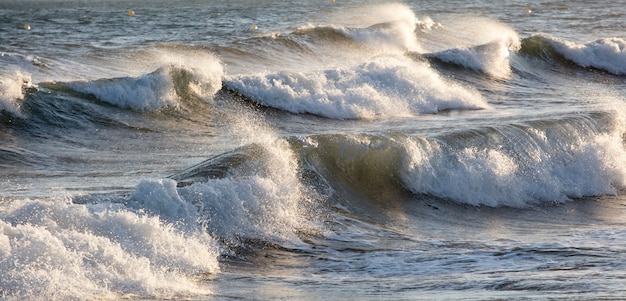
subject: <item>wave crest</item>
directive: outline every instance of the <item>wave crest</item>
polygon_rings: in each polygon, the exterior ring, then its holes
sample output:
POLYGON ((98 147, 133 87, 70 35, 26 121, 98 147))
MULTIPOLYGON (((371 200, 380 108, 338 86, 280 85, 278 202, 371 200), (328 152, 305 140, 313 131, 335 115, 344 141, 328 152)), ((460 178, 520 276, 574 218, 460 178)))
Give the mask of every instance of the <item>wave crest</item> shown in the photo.
POLYGON ((124 108, 129 108, 141 111, 152 111, 169 107, 178 108, 181 104, 181 100, 192 98, 197 98, 209 100, 221 89, 221 82, 223 75, 223 69, 218 60, 207 60, 196 66, 181 64, 169 64, 151 73, 136 77, 128 77, 108 79, 102 79, 91 81, 80 81, 65 83, 68 87, 80 93, 92 95, 102 101, 124 108))
POLYGON ((336 24, 342 24, 334 29, 353 40, 357 41, 374 49, 388 51, 421 51, 421 47, 414 32, 421 23, 415 15, 411 8, 404 4, 396 3, 386 3, 388 4, 369 5, 365 5, 354 8, 350 10, 340 10, 332 19, 336 24))
POLYGON ((176 296, 195 294, 205 295, 211 292, 202 287, 192 279, 194 275, 219 272, 216 243, 209 235, 198 232, 183 233, 158 218, 127 210, 113 203, 82 205, 72 204, 65 201, 41 201, 25 200, 14 203, 0 214, 0 268, 3 272, 0 282, 0 295, 10 298, 15 297, 38 300, 51 299, 85 299, 142 297, 147 298, 169 298, 176 296))
POLYGON ((350 68, 340 68, 310 73, 284 72, 264 75, 244 76, 228 79, 224 82, 226 86, 265 106, 281 109, 293 113, 308 113, 336 119, 364 119, 382 116, 407 116, 436 113, 443 110, 483 109, 489 107, 478 92, 442 78, 428 66, 400 59, 392 58, 373 62, 350 68))
POLYGON ((561 57, 582 67, 591 67, 607 71, 616 75, 626 75, 626 41, 620 38, 608 38, 600 39, 584 44, 580 44, 555 38, 548 36, 534 35, 524 40, 522 50, 528 53, 535 54, 546 58, 561 57))
POLYGON ((613 113, 599 113, 586 116, 566 116, 558 119, 535 121, 522 124, 462 130, 430 138, 415 136, 394 135, 385 137, 362 135, 357 136, 329 135, 312 136, 302 141, 304 161, 313 166, 309 168, 321 176, 320 185, 331 185, 334 192, 351 191, 359 197, 370 198, 374 201, 384 200, 390 196, 397 196, 395 201, 409 199, 401 191, 412 193, 418 197, 433 197, 469 205, 498 207, 503 206, 518 207, 566 201, 587 196, 612 195, 626 188, 626 170, 621 162, 626 162, 626 152, 623 147, 621 120, 613 113))
POLYGON ((24 90, 32 86, 30 74, 19 71, 15 71, 7 74, 0 74, 0 112, 4 111, 15 116, 23 116, 20 109, 21 105, 20 101, 24 99, 24 90))
POLYGON ((456 64, 475 71, 483 72, 491 76, 498 78, 507 78, 511 75, 510 58, 510 52, 515 45, 515 41, 501 40, 474 47, 451 49, 435 53, 427 54, 426 57, 434 57, 441 61, 448 63, 456 64))
POLYGON ((511 75, 510 58, 510 53, 518 51, 520 47, 520 39, 516 31, 509 26, 493 20, 484 18, 468 16, 458 20, 451 20, 444 26, 436 28, 427 38, 434 39, 431 43, 438 44, 445 40, 445 45, 440 45, 435 48, 445 47, 444 50, 439 50, 424 55, 448 63, 455 64, 475 71, 482 72, 497 78, 507 78, 511 75), (454 48, 448 49, 449 45, 455 45, 454 48))
POLYGON ((520 207, 542 202, 561 202, 574 198, 596 195, 614 194, 626 186, 626 170, 614 161, 624 162, 626 155, 622 145, 621 130, 611 129, 612 125, 603 123, 614 119, 610 115, 600 117, 606 120, 592 120, 587 117, 573 118, 551 122, 466 132, 436 140, 416 139, 407 139, 405 170, 402 174, 407 187, 415 193, 431 195, 473 205, 502 206, 520 207), (459 137, 463 143, 456 145, 459 137))

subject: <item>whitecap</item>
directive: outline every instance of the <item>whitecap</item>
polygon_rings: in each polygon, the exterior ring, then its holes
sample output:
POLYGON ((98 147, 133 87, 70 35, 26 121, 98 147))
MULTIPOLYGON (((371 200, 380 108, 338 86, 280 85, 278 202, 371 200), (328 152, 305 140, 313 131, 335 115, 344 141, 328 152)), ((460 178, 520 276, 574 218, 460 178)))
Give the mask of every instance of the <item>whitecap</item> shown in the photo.
POLYGON ((282 72, 227 78, 224 84, 263 105, 288 111, 294 113, 308 113, 336 119, 357 119, 396 116, 413 116, 421 114, 432 114, 444 110, 465 110, 484 109, 490 107, 476 90, 443 78, 427 65, 400 58, 380 58, 372 62, 349 68, 340 68, 310 72, 282 72))
POLYGON ((626 75, 626 40, 619 38, 607 38, 598 40, 584 44, 580 44, 554 38, 548 38, 547 41, 553 46, 555 50, 563 55, 567 59, 583 67, 592 67, 604 70, 617 75, 626 75))
POLYGON ((32 86, 30 74, 19 71, 0 74, 0 111, 4 111, 16 116, 22 116, 21 109, 21 102, 24 98, 24 90, 29 87, 32 86))
POLYGON ((0 295, 9 298, 23 298, 33 300, 64 299, 87 299, 139 297, 144 298, 170 298, 176 296, 205 295, 212 292, 198 283, 194 278, 205 273, 217 273, 219 269, 217 260, 218 250, 215 241, 207 234, 200 231, 182 232, 159 218, 128 210, 118 204, 109 203, 80 205, 62 201, 21 200, 14 202, 0 213, 0 269, 3 274, 0 278, 0 295))
POLYGON ((95 96, 100 100, 124 108, 129 108, 140 111, 153 111, 165 108, 178 108, 185 97, 193 96, 208 101, 221 89, 223 70, 220 62, 212 57, 196 62, 171 55, 160 60, 164 65, 153 72, 135 77, 123 77, 117 78, 67 82, 66 86, 78 92, 95 96))
POLYGON ((626 170, 623 163, 626 159, 620 129, 598 129, 594 121, 583 118, 568 120, 563 120, 551 125, 534 128, 525 126, 504 127, 498 130, 480 131, 477 140, 484 143, 457 145, 453 141, 418 138, 408 138, 403 142, 404 148, 402 178, 407 188, 415 193, 429 195, 473 205, 522 207, 534 204, 564 202, 572 199, 598 195, 613 195, 626 186, 626 170))

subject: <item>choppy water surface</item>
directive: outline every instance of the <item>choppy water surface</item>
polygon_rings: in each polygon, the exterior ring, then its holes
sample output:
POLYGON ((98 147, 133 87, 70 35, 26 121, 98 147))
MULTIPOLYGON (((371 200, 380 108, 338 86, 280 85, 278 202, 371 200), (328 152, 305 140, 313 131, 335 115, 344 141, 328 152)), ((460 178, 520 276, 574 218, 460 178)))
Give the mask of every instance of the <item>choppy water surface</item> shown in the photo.
POLYGON ((546 1, 534 4, 451 1, 141 1, 0 1, 0 190, 0 297, 7 300, 162 299, 224 300, 415 299, 621 299, 626 297, 626 189, 625 119, 626 45, 622 21, 626 10, 620 1, 546 1))

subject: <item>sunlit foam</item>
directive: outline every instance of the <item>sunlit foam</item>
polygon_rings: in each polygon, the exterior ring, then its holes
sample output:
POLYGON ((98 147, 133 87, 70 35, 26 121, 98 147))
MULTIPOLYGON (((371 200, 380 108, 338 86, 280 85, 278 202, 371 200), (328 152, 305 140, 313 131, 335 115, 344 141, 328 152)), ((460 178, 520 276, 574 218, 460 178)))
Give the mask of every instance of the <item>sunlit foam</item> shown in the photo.
POLYGON ((219 271, 217 260, 217 246, 210 236, 198 231, 180 231, 156 217, 152 217, 109 203, 97 205, 77 205, 62 201, 19 200, 13 203, 0 213, 0 268, 3 272, 0 282, 0 295, 8 298, 15 297, 38 300, 49 299, 83 299, 154 298, 159 299, 180 296, 205 295, 211 292, 202 286, 193 279, 205 273, 215 273, 219 271))
POLYGON ((281 72, 262 75, 242 76, 225 80, 225 84, 261 104, 295 113, 310 113, 332 118, 344 119, 371 118, 390 116, 413 116, 426 113, 436 113, 442 110, 457 109, 484 109, 489 107, 478 92, 472 89, 455 83, 441 77, 429 66, 413 62, 408 59, 392 57, 378 60, 350 68, 341 68, 303 73, 295 72, 281 72))
MULTIPOLYGON (((613 194, 626 186, 626 170, 623 165, 614 163, 626 161, 622 138, 623 126, 615 126, 611 123, 602 126, 587 117, 576 116, 550 125, 503 127, 497 130, 483 130, 476 138, 482 141, 481 147, 468 146, 458 147, 440 140, 409 138, 403 143, 406 152, 404 164, 406 168, 402 173, 404 183, 414 193, 430 195, 472 205, 503 206, 521 207, 539 203, 562 202, 587 196, 613 194)), ((623 118, 607 112, 605 117, 618 124, 623 118)), ((465 137, 464 142, 472 142, 465 137)))
POLYGON ((32 85, 30 74, 20 71, 14 71, 0 75, 0 111, 4 111, 16 116, 22 116, 20 109, 20 102, 24 97, 24 90, 32 85))
POLYGON ((579 44, 550 37, 546 37, 546 41, 552 45, 556 51, 560 53, 566 58, 583 67, 593 67, 605 70, 612 73, 620 75, 626 74, 626 40, 619 38, 607 38, 598 40, 584 44, 579 44))
POLYGON ((99 99, 117 106, 136 110, 151 111, 169 107, 176 108, 180 106, 181 98, 185 96, 179 93, 193 92, 194 96, 209 100, 221 89, 223 70, 220 62, 212 56, 190 55, 186 56, 168 53, 161 53, 159 60, 160 66, 156 71, 136 77, 126 77, 110 79, 104 79, 89 81, 78 81, 67 83, 67 86, 79 92, 93 95, 99 99))

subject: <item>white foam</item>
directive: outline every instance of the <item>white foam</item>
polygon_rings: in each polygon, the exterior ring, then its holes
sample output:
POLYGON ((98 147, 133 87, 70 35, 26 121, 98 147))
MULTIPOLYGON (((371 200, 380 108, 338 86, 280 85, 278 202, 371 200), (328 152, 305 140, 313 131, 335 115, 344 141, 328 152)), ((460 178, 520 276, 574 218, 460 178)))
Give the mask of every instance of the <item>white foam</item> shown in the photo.
POLYGON ((483 72, 491 76, 502 78, 508 78, 511 72, 509 60, 510 53, 520 49, 520 39, 514 29, 507 25, 484 17, 465 16, 457 19, 443 21, 445 25, 439 26, 428 32, 423 37, 432 48, 432 53, 427 54, 443 61, 460 65, 473 70, 483 72))
POLYGON ((558 52, 562 54, 565 58, 583 67, 592 67, 605 70, 614 74, 621 75, 626 74, 626 40, 619 38, 607 38, 598 40, 584 44, 579 44, 554 38, 548 37, 547 40, 554 48, 558 52))
POLYGON ((101 100, 120 107, 151 111, 167 107, 176 107, 179 105, 174 88, 173 82, 171 80, 168 68, 162 68, 152 73, 137 77, 130 77, 80 82, 73 82, 66 84, 71 88, 79 92, 92 95, 101 100))
POLYGON ((477 91, 443 78, 428 66, 405 58, 379 58, 375 61, 350 68, 342 68, 313 72, 282 72, 230 78, 225 80, 225 84, 261 104, 295 113, 309 113, 332 118, 344 119, 371 118, 382 116, 411 116, 451 109, 481 109, 489 107, 477 91))
POLYGON ((621 162, 626 162, 626 151, 623 147, 622 137, 619 131, 594 134, 585 138, 568 140, 565 131, 577 131, 574 127, 565 126, 556 134, 550 130, 530 130, 516 138, 522 145, 513 147, 513 151, 497 147, 489 148, 465 147, 457 149, 439 141, 422 139, 407 139, 405 145, 404 170, 402 176, 407 187, 415 193, 427 194, 464 203, 475 205, 523 207, 531 204, 545 202, 561 202, 586 196, 613 194, 626 186, 626 169, 621 162))
POLYGON ((202 225, 209 232, 225 240, 237 242, 241 238, 263 239, 267 241, 287 243, 297 243, 296 231, 301 229, 306 222, 304 215, 308 199, 299 179, 297 162, 293 156, 287 142, 281 139, 264 144, 255 155, 242 165, 232 168, 224 178, 201 181, 185 187, 177 188, 175 181, 168 179, 149 180, 141 183, 129 202, 129 206, 143 209, 150 213, 175 223, 186 223, 193 222, 202 225))
POLYGON ((124 297, 165 298, 210 294, 209 290, 195 281, 195 277, 204 273, 215 273, 219 271, 217 260, 218 251, 215 243, 209 235, 200 231, 182 232, 158 218, 127 210, 120 205, 105 203, 97 205, 79 205, 61 201, 20 200, 13 203, 0 214, 0 269, 2 273, 0 280, 0 295, 8 298, 38 300, 61 299, 115 299, 124 297))
POLYGON ((184 187, 177 187, 177 183, 170 179, 143 180, 130 197, 122 202, 101 201, 97 204, 78 205, 63 201, 44 201, 22 200, 10 204, 0 212, 0 270, 4 274, 0 278, 0 295, 10 299, 99 299, 141 298, 145 299, 196 298, 211 294, 210 290, 195 280, 203 274, 220 272, 216 256, 229 251, 221 243, 238 245, 248 239, 280 244, 284 246, 305 245, 298 239, 298 233, 312 225, 307 209, 311 201, 300 181, 298 163, 287 141, 278 137, 255 115, 240 112, 231 122, 232 131, 246 144, 250 143, 259 145, 242 164, 232 166, 223 178, 217 179, 208 178, 184 187), (213 237, 219 237, 220 244, 214 241, 213 237))
POLYGON ((22 116, 21 109, 20 111, 21 102, 24 98, 24 89, 32 85, 30 75, 21 71, 15 71, 2 74, 0 74, 0 111, 4 111, 16 116, 22 116))
POLYGON ((483 72, 491 76, 499 78, 509 78, 511 71, 509 57, 510 55, 509 42, 504 40, 491 42, 487 44, 474 47, 457 48, 431 54, 431 55, 445 62, 457 64, 473 70, 483 72))
POLYGON ((221 88, 221 82, 223 74, 223 69, 220 62, 211 56, 193 61, 195 56, 185 57, 171 54, 167 55, 163 54, 163 57, 158 61, 163 65, 153 72, 136 77, 126 77, 110 79, 104 79, 89 81, 76 81, 67 83, 67 86, 79 92, 92 95, 101 100, 120 107, 138 110, 152 111, 168 107, 179 108, 182 95, 178 95, 180 91, 192 92, 195 96, 209 101, 221 88))

